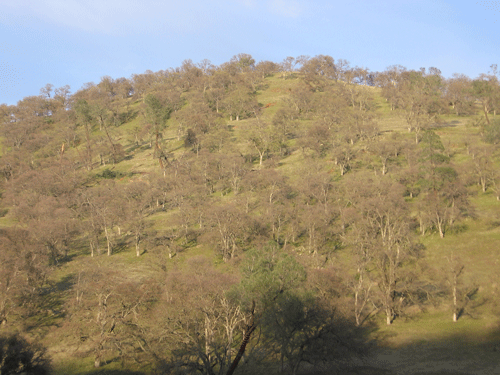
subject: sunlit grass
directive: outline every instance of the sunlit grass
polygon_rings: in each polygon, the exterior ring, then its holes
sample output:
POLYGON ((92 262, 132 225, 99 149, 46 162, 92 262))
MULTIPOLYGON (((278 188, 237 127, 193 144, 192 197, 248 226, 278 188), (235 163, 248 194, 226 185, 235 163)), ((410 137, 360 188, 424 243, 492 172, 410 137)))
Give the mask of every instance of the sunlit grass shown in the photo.
POLYGON ((465 266, 461 280, 464 285, 470 287, 477 286, 479 290, 475 300, 491 301, 496 298, 500 281, 500 254, 497 249, 500 242, 500 226, 492 227, 488 220, 480 220, 466 219, 459 224, 466 227, 464 231, 454 234, 452 229, 442 240, 437 233, 419 238, 426 248, 426 261, 439 272, 447 272, 448 267, 448 260, 452 254, 465 266))
POLYGON ((10 217, 12 216, 8 214, 0 218, 0 228, 5 227, 9 227, 15 225, 17 222, 14 218, 10 217))

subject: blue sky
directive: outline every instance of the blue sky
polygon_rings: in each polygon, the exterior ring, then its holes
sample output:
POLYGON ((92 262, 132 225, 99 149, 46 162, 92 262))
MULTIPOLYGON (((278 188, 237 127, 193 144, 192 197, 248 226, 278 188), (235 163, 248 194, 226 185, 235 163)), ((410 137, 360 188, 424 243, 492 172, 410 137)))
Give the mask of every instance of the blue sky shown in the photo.
POLYGON ((191 59, 196 63, 208 58, 215 66, 225 62, 238 53, 250 53, 256 61, 265 60, 280 62, 287 56, 326 54, 375 71, 381 71, 394 64, 400 64, 410 69, 435 66, 447 77, 458 72, 473 78, 488 72, 491 64, 500 64, 500 1, 402 0, 355 0, 351 2, 330 0, 180 0, 0 0, 0 103, 15 104, 25 96, 38 95, 40 88, 51 82, 56 88, 69 84, 73 94, 87 82, 99 83, 101 76, 126 77, 149 70, 156 71, 180 66, 183 60, 191 59))

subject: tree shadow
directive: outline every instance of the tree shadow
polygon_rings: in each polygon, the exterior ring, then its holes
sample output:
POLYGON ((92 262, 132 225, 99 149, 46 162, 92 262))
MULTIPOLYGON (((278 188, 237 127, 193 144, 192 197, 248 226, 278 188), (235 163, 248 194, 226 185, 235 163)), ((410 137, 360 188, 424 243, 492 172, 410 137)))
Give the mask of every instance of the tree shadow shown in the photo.
POLYGON ((466 315, 473 319, 478 319, 473 312, 476 309, 487 304, 490 300, 487 298, 483 298, 477 299, 479 290, 479 287, 473 285, 470 289, 465 292, 465 300, 463 306, 459 310, 457 314, 457 320, 466 315), (468 305, 472 303, 472 307, 468 305))
POLYGON ((36 308, 36 312, 29 314, 29 319, 24 320, 24 329, 28 332, 41 328, 45 328, 53 326, 59 327, 66 316, 66 312, 64 306, 67 300, 67 291, 69 291, 75 283, 75 279, 74 275, 70 274, 64 276, 58 281, 50 283, 41 290, 36 308))
POLYGON ((119 240, 115 243, 112 250, 112 254, 118 254, 127 251, 129 248, 127 238, 119 240))
POLYGON ((456 223, 447 231, 451 234, 457 234, 466 232, 469 228, 469 226, 465 223, 456 223))
POLYGON ((268 89, 269 89, 270 85, 267 83, 264 83, 257 85, 255 89, 257 90, 255 91, 264 91, 268 89))
POLYGON ((74 240, 72 244, 71 251, 68 255, 70 258, 72 260, 80 256, 90 256, 90 252, 88 239, 87 236, 83 236, 74 240))
POLYGON ((391 371, 387 374, 431 375, 446 374, 465 375, 475 373, 496 373, 500 364, 500 320, 487 335, 471 335, 461 331, 459 323, 442 323, 446 324, 453 324, 452 328, 457 329, 456 333, 449 334, 437 340, 422 340, 395 347, 390 347, 380 344, 364 365, 370 366, 367 372, 352 370, 346 374, 381 374, 385 372, 369 372, 383 369, 391 371))
POLYGON ((145 375, 145 373, 140 371, 124 370, 119 370, 113 369, 115 370, 103 369, 99 369, 86 373, 89 375, 99 374, 100 375, 145 375))
POLYGON ((500 221, 498 220, 493 220, 488 223, 488 230, 493 230, 498 228, 499 226, 500 228, 500 221))
POLYGON ((433 125, 432 127, 435 128, 455 127, 459 126, 461 123, 461 122, 456 120, 451 120, 453 121, 444 121, 433 125))

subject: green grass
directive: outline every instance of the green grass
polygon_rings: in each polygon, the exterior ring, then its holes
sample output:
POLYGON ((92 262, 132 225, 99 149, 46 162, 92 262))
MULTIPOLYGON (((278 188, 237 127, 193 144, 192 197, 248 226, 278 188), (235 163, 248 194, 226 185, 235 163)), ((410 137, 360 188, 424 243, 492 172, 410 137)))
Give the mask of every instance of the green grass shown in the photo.
POLYGON ((0 228, 5 227, 9 227, 15 225, 17 221, 7 214, 6 216, 0 217, 0 228))
POLYGON ((473 318, 469 316, 463 316, 456 322, 452 322, 452 312, 444 308, 434 309, 426 313, 422 313, 410 319, 396 319, 392 325, 387 326, 382 318, 378 319, 378 328, 376 335, 381 339, 383 344, 393 348, 399 348, 411 345, 424 343, 453 341, 456 344, 479 344, 500 339, 500 332, 497 331, 500 321, 489 316, 477 318, 473 318))
POLYGON ((500 254, 498 251, 498 245, 500 242, 500 227, 492 228, 488 222, 489 221, 479 220, 466 219, 461 224, 468 226, 465 231, 458 233, 447 233, 442 240, 437 234, 428 235, 420 238, 426 249, 426 257, 428 264, 436 266, 437 270, 447 267, 447 259, 453 251, 454 256, 458 257, 465 266, 463 276, 464 283, 475 284, 479 287, 479 296, 490 300, 494 298, 494 284, 499 284, 500 254))

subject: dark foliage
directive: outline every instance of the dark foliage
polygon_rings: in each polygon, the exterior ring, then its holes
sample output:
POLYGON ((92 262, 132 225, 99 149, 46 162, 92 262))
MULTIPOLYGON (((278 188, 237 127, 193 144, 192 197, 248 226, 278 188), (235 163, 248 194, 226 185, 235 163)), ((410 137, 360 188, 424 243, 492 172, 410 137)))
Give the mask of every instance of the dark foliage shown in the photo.
POLYGON ((50 373, 50 361, 46 353, 45 348, 37 344, 31 344, 17 334, 7 336, 0 336, 0 374, 4 375, 17 374, 23 374, 44 375, 50 373))

